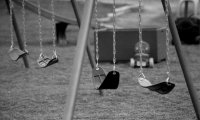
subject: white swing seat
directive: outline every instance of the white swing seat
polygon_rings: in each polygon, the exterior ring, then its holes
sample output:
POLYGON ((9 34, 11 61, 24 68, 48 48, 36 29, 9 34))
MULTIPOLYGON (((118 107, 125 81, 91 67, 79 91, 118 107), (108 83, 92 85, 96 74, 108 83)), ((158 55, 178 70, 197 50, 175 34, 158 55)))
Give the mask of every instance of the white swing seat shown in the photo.
POLYGON ((144 78, 141 77, 139 78, 138 79, 139 84, 143 87, 147 87, 152 85, 151 82, 144 78))
POLYGON ((44 68, 49 66, 58 62, 58 58, 56 57, 49 58, 49 57, 42 55, 40 55, 39 59, 37 61, 38 65, 42 68, 44 68))
POLYGON ((8 51, 10 58, 14 61, 16 61, 22 57, 29 52, 25 51, 23 51, 18 48, 14 48, 10 50, 9 49, 9 53, 8 51))

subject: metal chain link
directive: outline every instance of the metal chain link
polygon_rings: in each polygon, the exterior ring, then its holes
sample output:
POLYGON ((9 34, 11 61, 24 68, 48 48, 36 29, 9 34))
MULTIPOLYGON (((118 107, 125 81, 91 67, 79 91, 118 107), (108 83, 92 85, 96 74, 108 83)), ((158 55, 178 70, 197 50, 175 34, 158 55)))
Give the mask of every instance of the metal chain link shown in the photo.
POLYGON ((116 10, 115 12, 116 7, 115 0, 113 0, 113 71, 115 71, 116 67, 116 10))
POLYGON ((142 33, 142 25, 141 27, 142 22, 142 18, 141 14, 142 8, 142 2, 144 1, 140 0, 139 1, 139 10, 138 14, 139 20, 139 45, 140 59, 140 74, 143 75, 145 74, 143 74, 142 61, 142 52, 143 54, 142 46, 143 42, 142 33))
POLYGON ((41 20, 42 22, 41 15, 41 11, 40 0, 37 0, 38 6, 38 18, 39 30, 39 34, 40 48, 40 53, 42 56, 43 52, 43 46, 42 41, 43 43, 42 34, 42 29, 41 20))
POLYGON ((11 51, 14 47, 14 39, 13 26, 13 10, 14 6, 12 0, 9 0, 9 5, 10 3, 9 7, 10 6, 9 10, 10 8, 10 34, 11 44, 10 49, 11 51))
MULTIPOLYGON (((167 0, 165 0, 165 9, 166 7, 165 12, 166 27, 166 58, 167 56, 166 60, 167 68, 167 72, 166 72, 168 76, 168 78, 170 78, 170 71, 171 73, 170 66, 170 59, 169 54, 170 50, 169 52, 170 48, 169 50, 170 35, 169 32, 170 34, 169 25, 168 17, 169 15, 169 6, 168 8, 169 4, 169 1, 167 0)), ((167 78, 167 82, 170 82, 168 81, 169 79, 168 80, 167 78)))
POLYGON ((56 33, 55 28, 55 15, 54 4, 54 0, 51 0, 51 4, 52 14, 52 30, 53 44, 53 52, 55 57, 57 57, 56 48, 56 42, 55 31, 56 33))
POLYGON ((26 33, 26 22, 25 13, 26 15, 25 8, 25 0, 22 0, 22 12, 23 22, 22 20, 23 26, 23 31, 24 45, 25 51, 27 51, 26 48, 27 48, 27 44, 26 33))
POLYGON ((96 44, 96 48, 95 52, 97 53, 95 53, 96 57, 95 55, 96 59, 96 68, 98 71, 99 67, 99 45, 98 44, 99 40, 98 35, 99 29, 98 16, 98 0, 95 0, 95 28, 96 26, 95 32, 96 44))

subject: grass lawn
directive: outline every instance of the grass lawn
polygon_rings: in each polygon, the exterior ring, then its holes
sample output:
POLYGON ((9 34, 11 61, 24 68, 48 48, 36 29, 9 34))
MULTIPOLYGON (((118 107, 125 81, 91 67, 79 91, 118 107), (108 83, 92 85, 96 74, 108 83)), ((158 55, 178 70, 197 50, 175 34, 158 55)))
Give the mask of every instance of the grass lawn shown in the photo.
MULTIPOLYGON (((27 35, 28 49, 29 53, 28 58, 31 67, 25 70, 22 60, 15 62, 11 61, 7 53, 10 46, 9 25, 9 16, 4 1, 0 1, 0 13, 1 17, 0 22, 0 56, 1 60, 0 65, 0 120, 61 120, 63 115, 65 114, 64 109, 68 95, 69 90, 69 86, 75 50, 75 46, 78 33, 78 26, 69 26, 66 32, 69 45, 58 45, 57 50, 59 57, 59 63, 56 64, 44 69, 38 67, 37 62, 40 52, 38 34, 38 22, 37 16, 29 11, 26 16, 27 22, 27 35)), ((139 69, 134 69, 129 66, 129 63, 121 63, 117 64, 117 69, 121 74, 119 89, 115 90, 106 90, 104 96, 99 96, 97 91, 93 89, 92 78, 92 71, 87 57, 84 58, 83 69, 80 82, 74 115, 74 120, 197 120, 184 78, 174 46, 170 46, 170 65, 172 73, 172 81, 177 85, 172 92, 166 95, 161 95, 149 91, 139 86, 137 79, 139 69)), ((200 73, 200 45, 192 46, 183 45, 182 47, 188 61, 190 70, 193 80, 194 85, 197 89, 198 96, 200 93, 200 73)), ((154 69, 145 69, 144 71, 147 78, 151 80, 152 83, 157 83, 165 80, 166 76, 166 62, 162 62, 155 65, 154 69)), ((51 25, 51 21, 44 18, 42 20, 42 27, 44 43, 44 48, 45 54, 52 56, 51 25)), ((65 14, 64 10, 68 10, 64 7, 68 3, 61 1, 56 1, 56 11, 63 15, 65 14)), ((15 11, 21 33, 22 31, 22 15, 19 7, 16 7, 15 11)), ((106 73, 112 70, 112 64, 108 63, 104 63, 100 65, 105 69, 106 73)), ((110 11, 109 7, 103 4, 101 5, 102 13, 102 17, 105 16, 105 11, 110 11)), ((45 8, 48 8, 50 4, 47 0, 43 0, 41 5, 45 8)), ((93 51, 93 31, 91 31, 89 38, 91 42, 91 46, 93 51)), ((147 23, 154 21, 156 19, 150 19, 147 23)), ((159 17, 158 22, 161 21, 161 17, 159 17)), ((116 19, 121 20, 122 16, 116 19)), ((150 0, 158 4, 158 2, 150 0)))

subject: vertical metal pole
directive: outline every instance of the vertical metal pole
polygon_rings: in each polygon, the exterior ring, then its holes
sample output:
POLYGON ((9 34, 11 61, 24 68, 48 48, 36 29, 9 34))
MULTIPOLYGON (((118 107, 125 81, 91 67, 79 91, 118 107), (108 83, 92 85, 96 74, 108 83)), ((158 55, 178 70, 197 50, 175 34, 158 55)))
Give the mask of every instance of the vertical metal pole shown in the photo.
MULTIPOLYGON (((19 29, 18 26, 15 15, 14 10, 12 15, 13 21, 13 27, 15 31, 18 43, 19 47, 22 51, 25 51, 23 41, 20 35, 19 29)), ((23 56, 23 61, 26 68, 29 68, 29 65, 28 60, 26 55, 23 56)), ((8 0, 7 0, 5 0, 7 8, 9 12, 10 15, 10 10, 9 7, 10 9, 9 2, 8 0)))
POLYGON ((92 17, 92 13, 94 4, 94 0, 86 0, 85 3, 83 14, 84 17, 83 18, 82 22, 78 36, 78 38, 76 50, 73 67, 72 73, 72 77, 70 83, 69 95, 66 97, 68 98, 66 102, 67 103, 65 109, 66 114, 64 114, 63 120, 71 120, 73 117, 74 110, 75 106, 75 102, 79 85, 80 77, 82 69, 82 65, 84 56, 84 53, 87 42, 90 26, 92 17))
POLYGON ((188 15, 188 7, 189 1, 185 1, 184 16, 185 17, 189 16, 188 15))
MULTIPOLYGON (((200 120, 200 106, 198 100, 198 96, 194 87, 193 82, 192 84, 192 79, 189 69, 188 64, 186 60, 182 51, 181 44, 177 29, 173 18, 172 15, 170 4, 169 4, 168 8, 169 10, 169 14, 168 18, 169 22, 169 25, 171 32, 174 42, 174 43, 177 53, 181 67, 184 75, 185 79, 188 89, 193 105, 198 120, 200 120)), ((161 0, 164 10, 166 10, 165 5, 165 0, 161 0)))
MULTIPOLYGON (((77 8, 77 4, 75 0, 71 0, 72 6, 75 13, 75 14, 79 28, 80 28, 81 22, 79 13, 77 8)), ((88 41, 87 48, 87 52, 88 56, 92 69, 95 67, 95 62, 92 56, 92 55, 89 42, 88 41)))
MULTIPOLYGON (((87 48, 86 46, 87 50, 86 48, 88 56, 92 70, 93 69, 95 68, 95 64, 96 64, 91 52, 90 46, 90 42, 87 43, 87 48)), ((75 14, 79 28, 80 28, 81 22, 80 16, 77 8, 77 4, 75 0, 71 0, 72 6, 75 13, 75 14)), ((99 90, 99 94, 102 94, 102 91, 104 90, 99 90)))

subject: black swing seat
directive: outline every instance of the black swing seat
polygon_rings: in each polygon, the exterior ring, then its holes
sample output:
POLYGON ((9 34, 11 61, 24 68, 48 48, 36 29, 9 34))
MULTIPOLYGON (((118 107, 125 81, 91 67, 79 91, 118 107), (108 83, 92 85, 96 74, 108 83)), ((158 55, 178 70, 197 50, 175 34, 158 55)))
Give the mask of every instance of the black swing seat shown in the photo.
POLYGON ((47 58, 49 57, 42 55, 41 55, 37 62, 38 62, 38 65, 42 68, 44 68, 54 64, 58 62, 58 57, 47 58))
POLYGON ((175 86, 175 84, 170 82, 163 82, 156 84, 152 85, 149 81, 144 78, 139 78, 138 81, 141 86, 148 89, 152 91, 154 91, 160 94, 167 94, 172 91, 175 86))
POLYGON ((11 49, 10 49, 8 53, 9 53, 10 58, 14 61, 16 61, 20 58, 29 53, 27 51, 23 51, 17 48, 13 48, 11 49))
POLYGON ((163 82, 147 87, 149 90, 158 92, 160 94, 167 94, 172 91, 172 90, 175 86, 175 84, 168 82, 163 82))
POLYGON ((98 90, 107 89, 117 89, 119 84, 119 79, 120 75, 119 72, 115 71, 110 71, 107 75, 103 82, 102 83, 99 87, 98 90))

